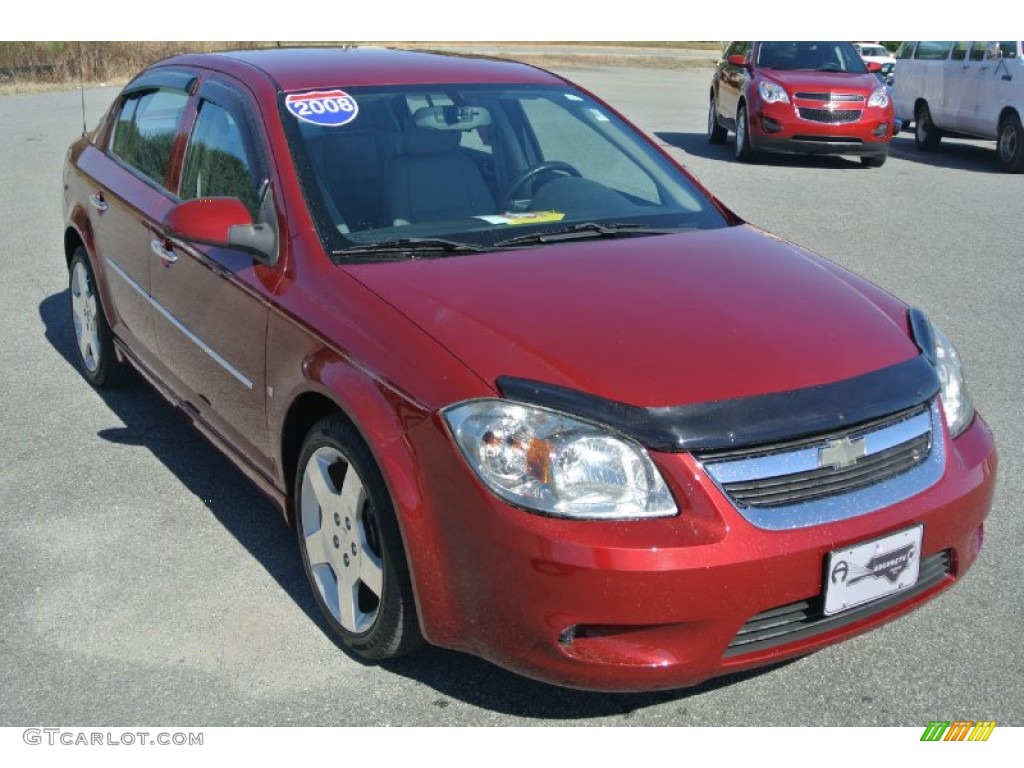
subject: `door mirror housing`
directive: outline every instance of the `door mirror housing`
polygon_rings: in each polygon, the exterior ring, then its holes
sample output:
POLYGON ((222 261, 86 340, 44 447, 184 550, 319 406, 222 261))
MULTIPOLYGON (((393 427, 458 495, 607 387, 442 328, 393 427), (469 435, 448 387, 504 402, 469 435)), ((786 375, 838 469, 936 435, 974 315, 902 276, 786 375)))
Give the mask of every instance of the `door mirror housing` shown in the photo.
MULTIPOLYGON (((244 250, 270 266, 276 264, 278 251, 276 227, 266 223, 255 223, 248 209, 240 199, 233 197, 211 197, 184 201, 174 206, 166 215, 163 223, 166 234, 170 237, 192 243, 244 250)), ((266 193, 263 205, 273 207, 269 200, 270 195, 266 193)))
POLYGON ((727 62, 732 65, 744 68, 750 70, 750 62, 743 54, 734 54, 727 57, 727 62))
POLYGON ((880 62, 870 61, 866 63, 867 69, 869 73, 878 73, 882 72, 883 66, 880 62))

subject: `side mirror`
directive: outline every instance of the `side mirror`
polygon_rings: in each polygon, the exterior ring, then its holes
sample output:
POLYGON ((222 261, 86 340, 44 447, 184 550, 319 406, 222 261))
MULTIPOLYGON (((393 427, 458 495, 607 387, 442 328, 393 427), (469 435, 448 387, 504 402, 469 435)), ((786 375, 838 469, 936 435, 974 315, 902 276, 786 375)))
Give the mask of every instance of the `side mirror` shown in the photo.
POLYGON ((883 65, 878 62, 871 61, 866 62, 868 73, 878 73, 882 71, 883 65))
POLYGON ((277 239, 275 229, 267 224, 255 224, 249 211, 240 199, 232 197, 213 197, 184 201, 173 207, 164 218, 163 226, 167 236, 188 242, 237 249, 251 253, 262 261, 272 266, 277 260, 277 239))
POLYGON ((750 62, 746 57, 740 54, 735 54, 727 57, 727 62, 732 65, 748 69, 750 68, 750 62))

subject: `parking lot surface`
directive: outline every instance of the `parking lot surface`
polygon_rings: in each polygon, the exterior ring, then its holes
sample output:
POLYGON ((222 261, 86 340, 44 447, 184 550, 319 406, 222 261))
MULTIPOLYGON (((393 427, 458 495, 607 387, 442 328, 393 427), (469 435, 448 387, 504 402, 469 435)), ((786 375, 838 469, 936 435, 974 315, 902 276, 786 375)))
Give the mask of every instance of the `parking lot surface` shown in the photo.
MULTIPOLYGON (((557 724, 561 725, 924 726, 932 719, 992 719, 1003 725, 1024 725, 1024 593, 1019 588, 1024 531, 1024 426, 1020 417, 1024 343, 1021 178, 998 172, 990 143, 946 140, 940 153, 918 153, 908 132, 897 137, 883 169, 864 169, 856 159, 774 156, 750 166, 732 160, 732 143, 711 147, 704 137, 710 70, 594 68, 561 71, 615 106, 698 176, 709 189, 746 220, 823 254, 925 310, 960 348, 974 401, 995 432, 1001 455, 999 486, 980 560, 960 584, 923 608, 879 630, 783 666, 670 693, 611 695, 562 690, 521 678, 469 656, 436 649, 379 666, 365 666, 342 652, 326 635, 304 580, 293 535, 267 501, 145 385, 100 394, 89 387, 76 370, 62 250, 61 169, 67 145, 82 130, 81 95, 75 91, 0 97, 0 211, 0 315, 5 334, 0 372, 0 567, 5 584, 0 596, 0 725, 450 725, 557 724)), ((87 122, 92 126, 117 92, 110 88, 85 91, 87 122)))

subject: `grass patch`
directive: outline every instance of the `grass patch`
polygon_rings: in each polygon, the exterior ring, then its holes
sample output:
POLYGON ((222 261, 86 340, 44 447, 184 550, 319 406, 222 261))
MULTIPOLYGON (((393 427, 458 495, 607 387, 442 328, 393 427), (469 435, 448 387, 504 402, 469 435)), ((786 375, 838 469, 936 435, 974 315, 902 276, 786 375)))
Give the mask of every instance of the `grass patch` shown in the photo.
MULTIPOLYGON (((39 42, 0 41, 0 94, 17 93, 73 87, 79 84, 122 84, 155 61, 181 53, 219 51, 274 46, 266 42, 152 42, 39 42)), ((708 41, 694 42, 658 41, 520 42, 475 43, 470 45, 493 46, 495 57, 518 60, 544 67, 575 66, 619 66, 668 69, 709 66, 722 50, 721 43, 708 41), (534 46, 549 48, 565 46, 565 53, 503 54, 502 48, 528 49, 534 46), (707 52, 707 56, 663 56, 645 54, 643 49, 652 49, 707 52), (608 48, 608 53, 580 53, 572 48, 608 48)), ((403 48, 424 48, 443 49, 448 46, 455 50, 469 42, 406 42, 370 43, 403 48)), ((281 43, 286 46, 303 45, 332 46, 352 45, 351 40, 327 43, 281 43)))

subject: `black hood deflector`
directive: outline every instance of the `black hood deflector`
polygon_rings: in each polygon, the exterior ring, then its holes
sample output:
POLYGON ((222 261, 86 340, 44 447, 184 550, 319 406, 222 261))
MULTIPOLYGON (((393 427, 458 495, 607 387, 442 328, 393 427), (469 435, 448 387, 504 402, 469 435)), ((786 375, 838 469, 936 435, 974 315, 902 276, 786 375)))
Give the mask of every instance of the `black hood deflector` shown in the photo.
POLYGON ((931 400, 938 393, 940 384, 933 366, 923 354, 901 363, 842 381, 792 391, 687 405, 660 407, 638 407, 554 385, 511 377, 500 377, 496 383, 502 395, 511 400, 556 410, 588 421, 606 425, 652 450, 666 452, 696 452, 750 447, 780 442, 835 431, 896 413, 931 400))

